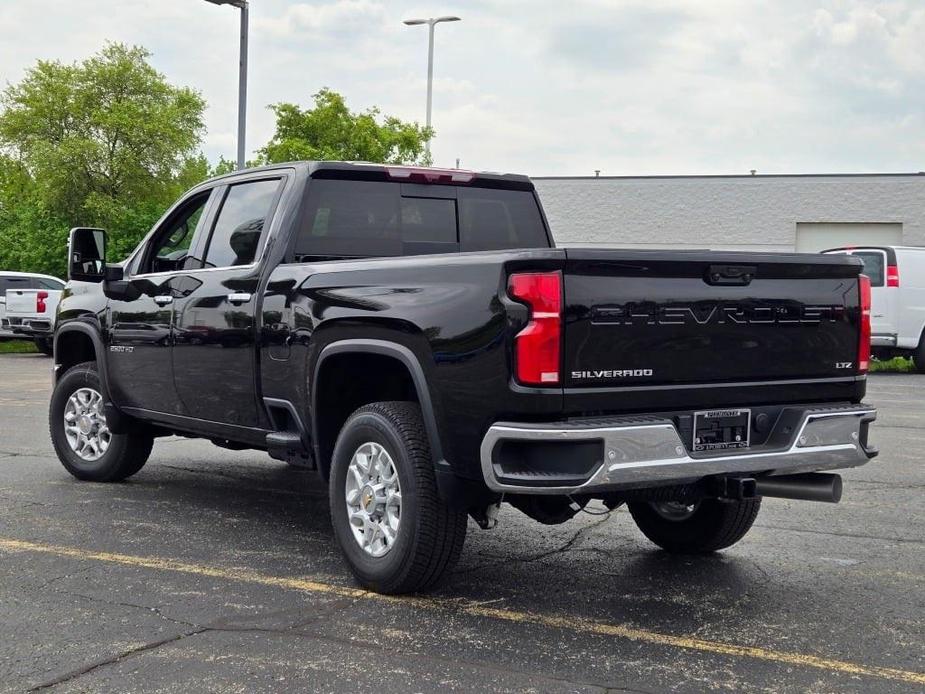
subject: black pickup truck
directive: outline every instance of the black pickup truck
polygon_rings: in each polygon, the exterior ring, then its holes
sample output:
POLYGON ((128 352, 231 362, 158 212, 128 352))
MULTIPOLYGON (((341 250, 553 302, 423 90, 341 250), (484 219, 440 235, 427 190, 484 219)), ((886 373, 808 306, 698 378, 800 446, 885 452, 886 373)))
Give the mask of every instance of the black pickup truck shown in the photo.
POLYGON ((56 452, 67 470, 82 480, 122 481, 144 466, 156 437, 174 434, 207 438, 220 447, 266 450, 272 457, 315 470, 328 485, 333 528, 344 557, 362 586, 389 593, 426 590, 447 573, 461 553, 469 515, 482 527, 491 527, 504 500, 541 523, 564 523, 593 500, 612 509, 625 502, 644 535, 670 552, 711 552, 731 545, 748 532, 763 496, 838 502, 841 477, 819 471, 863 465, 877 453, 867 436, 875 411, 864 403, 869 346, 869 284, 852 256, 556 248, 532 183, 523 176, 365 164, 303 162, 235 172, 198 185, 171 208, 124 263, 106 265, 104 231, 78 227, 71 232, 70 281, 60 304, 55 337, 55 387, 50 406, 50 430, 56 452))

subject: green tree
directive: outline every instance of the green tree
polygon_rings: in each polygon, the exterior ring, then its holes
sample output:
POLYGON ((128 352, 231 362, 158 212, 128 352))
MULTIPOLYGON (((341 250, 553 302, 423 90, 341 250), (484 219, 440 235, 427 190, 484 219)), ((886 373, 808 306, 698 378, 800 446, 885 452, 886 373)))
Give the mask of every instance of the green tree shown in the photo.
POLYGON ((383 116, 378 108, 374 107, 360 113, 351 112, 342 95, 325 88, 313 95, 314 105, 303 110, 295 104, 281 103, 269 106, 276 116, 276 132, 268 144, 259 151, 260 163, 273 163, 298 160, 354 160, 398 164, 428 164, 425 145, 433 137, 433 131, 414 123, 405 122, 393 116, 383 116))
POLYGON ((36 186, 22 163, 0 153, 0 269, 49 271, 57 266, 55 256, 59 256, 59 265, 66 253, 66 226, 64 238, 60 233, 64 222, 53 215, 42 205, 36 186))
POLYGON ((194 89, 173 86, 148 63, 149 51, 113 42, 83 62, 66 65, 56 61, 39 61, 18 84, 7 86, 0 98, 0 266, 64 274, 67 230, 70 226, 103 226, 110 231, 113 258, 124 255, 182 190, 209 175, 208 164, 198 151, 203 131, 204 100, 194 89))

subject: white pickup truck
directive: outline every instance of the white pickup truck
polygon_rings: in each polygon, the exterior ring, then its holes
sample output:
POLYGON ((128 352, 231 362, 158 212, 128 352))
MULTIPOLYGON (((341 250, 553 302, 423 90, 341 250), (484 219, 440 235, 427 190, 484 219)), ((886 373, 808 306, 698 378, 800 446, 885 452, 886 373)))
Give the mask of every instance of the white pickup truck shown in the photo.
POLYGON ((56 312, 64 285, 62 281, 52 276, 39 274, 2 271, 0 275, 0 339, 14 339, 19 338, 32 339, 40 351, 47 355, 51 355, 53 350, 53 336, 56 312))

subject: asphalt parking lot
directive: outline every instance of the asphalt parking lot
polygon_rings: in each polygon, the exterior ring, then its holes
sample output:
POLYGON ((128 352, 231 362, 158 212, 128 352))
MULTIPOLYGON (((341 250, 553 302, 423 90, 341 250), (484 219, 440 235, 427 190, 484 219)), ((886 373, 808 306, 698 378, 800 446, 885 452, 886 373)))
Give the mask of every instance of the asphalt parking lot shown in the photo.
POLYGON ((57 463, 48 440, 46 415, 50 360, 36 355, 2 355, 0 359, 0 690, 107 691, 298 691, 335 692, 452 691, 666 691, 899 692, 925 691, 925 376, 872 375, 867 399, 881 410, 873 437, 883 454, 868 466, 845 473, 845 498, 839 506, 766 499, 755 528, 740 544, 712 557, 676 559, 649 545, 622 508, 606 516, 582 515, 566 525, 546 528, 505 507, 498 529, 485 533, 472 523, 462 560, 451 580, 436 595, 390 599, 356 590, 334 547, 325 492, 312 476, 253 452, 229 452, 200 441, 161 439, 145 469, 125 484, 103 485, 76 482, 57 463))

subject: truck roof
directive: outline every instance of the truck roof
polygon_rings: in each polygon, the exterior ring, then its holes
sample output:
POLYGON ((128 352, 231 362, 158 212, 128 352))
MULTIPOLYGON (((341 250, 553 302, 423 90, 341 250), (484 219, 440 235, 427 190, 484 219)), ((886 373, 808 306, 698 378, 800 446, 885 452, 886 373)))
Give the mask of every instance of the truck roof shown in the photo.
POLYGON ((854 244, 826 249, 820 252, 825 253, 837 251, 858 250, 887 250, 918 251, 925 251, 925 247, 916 246, 890 245, 878 245, 854 244))
POLYGON ((418 166, 383 164, 359 161, 293 161, 240 170, 212 178, 210 181, 218 181, 244 173, 276 170, 282 168, 292 168, 304 170, 312 178, 340 178, 356 180, 379 180, 420 184, 475 185, 483 187, 502 188, 521 190, 534 190, 533 184, 529 177, 518 174, 418 166))
POLYGON ((0 270, 0 275, 11 277, 36 277, 55 280, 59 282, 63 282, 65 281, 54 276, 40 273, 28 272, 12 271, 0 270))

